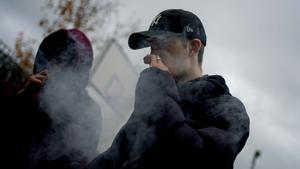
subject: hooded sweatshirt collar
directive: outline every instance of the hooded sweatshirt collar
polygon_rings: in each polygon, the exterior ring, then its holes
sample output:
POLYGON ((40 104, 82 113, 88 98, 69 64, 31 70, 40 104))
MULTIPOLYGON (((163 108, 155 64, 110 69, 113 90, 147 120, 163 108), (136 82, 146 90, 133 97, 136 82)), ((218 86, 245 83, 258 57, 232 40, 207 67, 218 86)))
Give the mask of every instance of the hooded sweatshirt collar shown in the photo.
POLYGON ((216 97, 223 94, 230 94, 229 90, 223 77, 219 75, 204 75, 200 77, 180 84, 177 84, 179 94, 182 102, 196 103, 200 101, 203 101, 209 98, 216 97))

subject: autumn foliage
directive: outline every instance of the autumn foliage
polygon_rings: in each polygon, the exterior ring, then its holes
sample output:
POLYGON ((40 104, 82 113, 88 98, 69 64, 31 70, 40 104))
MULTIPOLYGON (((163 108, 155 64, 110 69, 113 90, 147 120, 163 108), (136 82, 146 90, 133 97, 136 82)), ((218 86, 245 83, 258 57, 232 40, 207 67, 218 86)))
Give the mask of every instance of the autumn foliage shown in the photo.
MULTIPOLYGON (((96 1, 88 0, 62 0, 56 1, 50 0, 46 0, 46 4, 41 8, 44 14, 40 20, 39 19, 38 25, 43 31, 43 36, 45 36, 52 32, 61 28, 77 28, 84 32, 88 34, 92 34, 97 28, 97 31, 104 29, 103 25, 104 26, 110 18, 114 16, 117 12, 118 6, 120 5, 118 0, 100 0, 96 1)), ((25 40, 23 31, 21 32, 16 39, 15 44, 15 53, 19 64, 26 72, 31 72, 34 58, 33 47, 35 44, 35 40, 25 40)), ((105 39, 102 34, 102 37, 92 36, 91 40, 96 47, 102 44, 105 39)))

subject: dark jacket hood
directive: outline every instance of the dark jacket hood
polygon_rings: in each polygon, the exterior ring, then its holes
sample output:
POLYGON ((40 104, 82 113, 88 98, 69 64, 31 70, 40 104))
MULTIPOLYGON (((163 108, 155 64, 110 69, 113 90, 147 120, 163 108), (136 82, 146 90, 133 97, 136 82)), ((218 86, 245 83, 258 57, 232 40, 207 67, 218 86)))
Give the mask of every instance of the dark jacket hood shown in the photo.
POLYGON ((225 80, 222 76, 218 75, 204 75, 204 76, 197 78, 193 80, 182 83, 178 83, 177 85, 179 94, 182 102, 188 102, 193 104, 193 103, 197 104, 200 101, 205 100, 209 98, 216 97, 223 94, 227 94, 231 95, 227 86, 225 80))
POLYGON ((62 67, 62 69, 67 68, 65 67, 70 67, 74 69, 80 69, 84 67, 89 69, 92 65, 93 57, 93 53, 92 46, 89 40, 84 33, 77 29, 61 29, 50 34, 44 39, 40 45, 37 53, 35 58, 33 72, 35 74, 45 69, 51 69, 53 65, 57 66, 58 65, 62 67))

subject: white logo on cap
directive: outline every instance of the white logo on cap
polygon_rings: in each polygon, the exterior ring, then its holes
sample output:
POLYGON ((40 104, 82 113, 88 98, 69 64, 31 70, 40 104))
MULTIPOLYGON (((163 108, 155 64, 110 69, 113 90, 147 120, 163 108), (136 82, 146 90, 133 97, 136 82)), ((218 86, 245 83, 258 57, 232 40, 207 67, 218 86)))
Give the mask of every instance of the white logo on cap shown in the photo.
POLYGON ((158 23, 158 22, 161 18, 161 14, 157 15, 154 19, 151 24, 151 26, 159 24, 158 23))
POLYGON ((186 27, 186 32, 193 32, 193 29, 191 27, 187 26, 186 27))

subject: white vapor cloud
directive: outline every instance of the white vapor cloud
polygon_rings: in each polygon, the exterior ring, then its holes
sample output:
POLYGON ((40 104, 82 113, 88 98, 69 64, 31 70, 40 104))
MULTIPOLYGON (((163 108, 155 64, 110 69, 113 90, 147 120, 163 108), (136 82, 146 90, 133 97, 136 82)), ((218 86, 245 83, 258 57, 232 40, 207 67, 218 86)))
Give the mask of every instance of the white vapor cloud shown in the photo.
MULTIPOLYGON (((256 168, 274 169, 291 168, 300 168, 300 147, 298 143, 300 139, 299 107, 300 97, 300 79, 298 73, 300 65, 299 49, 300 45, 300 0, 254 0, 250 1, 230 0, 226 1, 206 0, 192 0, 180 1, 166 0, 162 1, 154 0, 149 1, 143 0, 123 0, 124 7, 119 11, 121 18, 132 15, 141 20, 139 31, 147 30, 153 18, 161 11, 170 8, 180 8, 191 11, 198 15, 205 27, 208 39, 204 57, 204 74, 219 74, 224 76, 232 94, 242 100, 246 107, 250 117, 251 125, 250 137, 244 149, 238 157, 235 164, 235 168, 240 169, 250 168, 252 158, 256 149, 262 150, 262 155, 257 161, 256 168)), ((39 10, 42 3, 38 0, 0 0, 0 16, 1 24, 0 39, 12 45, 17 32, 23 29, 31 36, 41 37, 37 27, 37 19, 41 14, 39 10)), ((144 68, 142 59, 149 51, 148 49, 137 51, 130 50, 127 43, 121 44, 133 63, 140 69, 144 68)))

